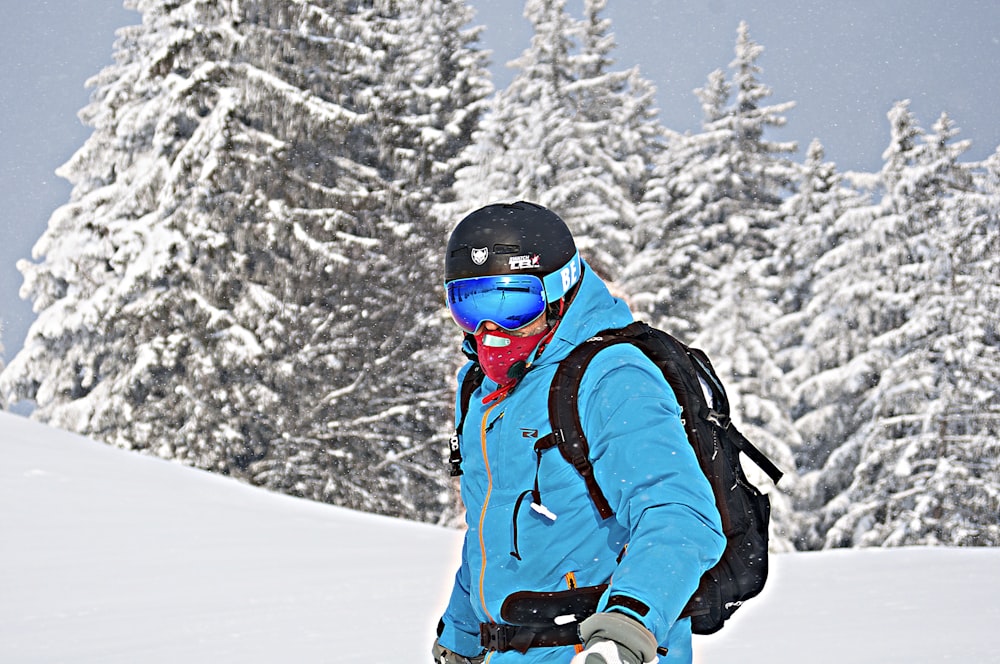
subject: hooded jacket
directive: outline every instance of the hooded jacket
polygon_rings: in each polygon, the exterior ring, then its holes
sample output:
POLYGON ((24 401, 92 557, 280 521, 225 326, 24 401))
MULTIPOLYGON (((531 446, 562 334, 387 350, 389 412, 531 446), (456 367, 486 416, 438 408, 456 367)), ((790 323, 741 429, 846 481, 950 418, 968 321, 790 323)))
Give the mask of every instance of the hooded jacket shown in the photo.
MULTIPOLYGON (((488 377, 472 396, 460 438, 463 471, 461 486, 467 526, 461 564, 441 626, 440 645, 468 657, 480 654, 479 623, 503 623, 499 610, 505 599, 516 591, 550 592, 611 582, 598 607, 602 611, 613 596, 616 608, 641 621, 670 652, 663 662, 691 662, 689 619, 677 619, 704 572, 719 560, 726 543, 712 493, 682 428, 679 403, 658 368, 637 349, 623 343, 600 351, 585 372, 579 391, 579 410, 597 481, 615 513, 602 521, 578 472, 553 448, 536 453, 533 443, 551 432, 547 410, 549 388, 557 365, 574 347, 603 330, 633 322, 627 304, 611 295, 604 283, 586 264, 580 287, 542 354, 529 358, 529 368, 515 388, 496 400, 488 400, 498 387, 488 377), (536 473, 542 506, 530 507, 525 499, 517 509, 518 498, 534 486, 536 473)), ((575 650, 571 646, 489 653, 486 662, 569 662, 575 650)), ((459 385, 473 362, 459 370, 459 385)))

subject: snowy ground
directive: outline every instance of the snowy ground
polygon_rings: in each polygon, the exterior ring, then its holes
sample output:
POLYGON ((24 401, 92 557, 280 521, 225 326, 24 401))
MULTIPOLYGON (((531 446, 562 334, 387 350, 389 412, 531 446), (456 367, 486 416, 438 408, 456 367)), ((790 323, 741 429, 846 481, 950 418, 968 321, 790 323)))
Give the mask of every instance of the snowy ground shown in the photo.
MULTIPOLYGON (((112 448, 0 412, 0 662, 147 662, 225 663, 322 662, 380 664, 427 662, 432 633, 449 587, 460 537, 458 532, 354 512, 264 492, 218 476, 112 448)), ((696 639, 696 660, 701 663, 778 664, 972 662, 1000 662, 1000 549, 899 549, 775 555, 770 583, 762 596, 742 609, 721 634, 696 639)))

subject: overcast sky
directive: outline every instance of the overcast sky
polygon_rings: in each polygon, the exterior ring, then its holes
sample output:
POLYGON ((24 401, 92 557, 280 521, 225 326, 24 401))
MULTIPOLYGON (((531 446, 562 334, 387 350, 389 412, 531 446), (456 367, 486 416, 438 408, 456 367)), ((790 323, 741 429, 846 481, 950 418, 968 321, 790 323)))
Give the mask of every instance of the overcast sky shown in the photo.
MULTIPOLYGON (((814 136, 823 142, 828 156, 843 170, 878 170, 888 138, 887 112, 895 100, 908 99, 921 125, 928 129, 944 110, 973 143, 967 160, 984 159, 1000 145, 1000 74, 1000 4, 994 0, 843 0, 820 2, 805 0, 609 0, 608 12, 618 44, 616 52, 620 68, 638 64, 643 75, 656 84, 662 123, 677 131, 697 130, 701 112, 692 89, 702 86, 710 72, 731 62, 738 21, 748 20, 751 37, 764 47, 762 80, 775 90, 770 102, 796 101, 778 138, 798 141, 803 149, 814 136)), ((13 264, 28 256, 55 208, 68 201, 70 185, 53 174, 90 135, 75 116, 90 97, 84 82, 112 61, 115 29, 139 20, 138 14, 122 9, 120 0, 6 0, 0 29, 0 301, 6 361, 18 351, 33 317, 30 306, 16 295, 22 280, 13 264)), ((494 53, 494 82, 506 86, 512 74, 503 65, 527 47, 531 27, 521 16, 521 0, 470 0, 479 12, 476 23, 486 26, 482 45, 494 53)), ((578 12, 583 0, 567 0, 571 11, 578 12)))

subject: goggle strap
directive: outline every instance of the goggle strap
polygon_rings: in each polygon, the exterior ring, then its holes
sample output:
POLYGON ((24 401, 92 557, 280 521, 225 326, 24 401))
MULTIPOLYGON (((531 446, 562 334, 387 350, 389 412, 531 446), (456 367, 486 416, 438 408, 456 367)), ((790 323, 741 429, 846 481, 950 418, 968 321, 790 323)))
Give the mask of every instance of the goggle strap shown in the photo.
POLYGON ((579 280, 582 275, 582 266, 578 250, 563 267, 541 278, 547 302, 551 303, 562 299, 579 280))

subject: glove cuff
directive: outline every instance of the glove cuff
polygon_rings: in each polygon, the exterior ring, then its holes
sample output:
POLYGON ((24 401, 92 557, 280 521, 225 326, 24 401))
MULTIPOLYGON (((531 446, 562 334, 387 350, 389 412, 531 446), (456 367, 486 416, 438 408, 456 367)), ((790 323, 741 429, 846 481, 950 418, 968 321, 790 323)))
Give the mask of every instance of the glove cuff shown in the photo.
POLYGON ((658 645, 654 636, 646 627, 636 620, 622 613, 612 611, 595 614, 583 621, 580 625, 579 630, 582 642, 588 646, 593 642, 600 640, 609 640, 632 652, 640 663, 657 662, 657 649, 658 645))

